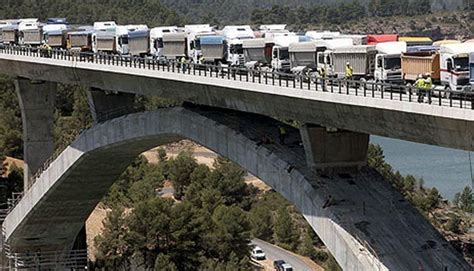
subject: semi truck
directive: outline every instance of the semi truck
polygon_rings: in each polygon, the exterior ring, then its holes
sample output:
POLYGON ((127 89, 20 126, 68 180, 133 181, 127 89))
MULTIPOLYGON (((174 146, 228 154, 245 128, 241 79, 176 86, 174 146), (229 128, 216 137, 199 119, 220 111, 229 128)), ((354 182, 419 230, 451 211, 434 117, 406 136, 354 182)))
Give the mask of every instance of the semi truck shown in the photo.
POLYGON ((77 30, 73 31, 67 32, 67 49, 74 51, 85 52, 90 52, 93 50, 92 37, 93 33, 94 35, 94 31, 92 27, 79 27, 77 30))
POLYGON ((68 29, 67 25, 65 24, 48 24, 44 26, 43 27, 43 33, 44 37, 43 38, 44 40, 50 47, 55 48, 65 48, 66 44, 66 33, 68 29))
POLYGON ((187 55, 187 50, 186 33, 182 32, 178 32, 176 33, 164 33, 162 38, 163 42, 163 48, 162 53, 163 57, 164 57, 169 60, 172 59, 177 59, 184 56, 185 58, 187 55))
POLYGON ((353 39, 334 39, 332 40, 318 40, 314 41, 317 45, 318 49, 317 50, 317 58, 318 68, 324 68, 328 76, 335 76, 334 69, 333 65, 332 52, 338 48, 347 48, 353 46, 353 39))
POLYGON ((289 45, 293 43, 299 43, 299 37, 293 33, 286 33, 286 34, 274 36, 270 39, 266 39, 266 48, 272 48, 272 53, 271 64, 272 70, 279 72, 285 73, 289 73, 291 69, 290 59, 289 52, 289 45))
POLYGON ((43 41, 43 31, 38 19, 34 18, 35 19, 21 19, 18 25, 19 36, 18 41, 18 45, 33 46, 40 46, 43 41))
POLYGON ((440 78, 440 60, 439 47, 429 46, 417 46, 413 47, 407 48, 407 52, 402 54, 401 58, 402 76, 403 79, 406 84, 413 84, 417 79, 419 75, 431 74, 431 78, 435 84, 439 84, 440 78))
POLYGON ((166 34, 178 33, 178 27, 176 26, 166 26, 162 27, 156 27, 151 29, 150 32, 150 44, 149 46, 150 50, 150 54, 155 58, 159 58, 163 57, 163 35, 166 34))
MULTIPOLYGON (((199 52, 204 59, 204 64, 218 65, 222 65, 225 61, 225 53, 226 45, 224 36, 219 35, 215 36, 214 35, 210 36, 201 36, 199 39, 200 49, 199 47, 199 52)), ((200 62, 199 61, 199 56, 196 56, 197 60, 196 63, 200 62)))
POLYGON ((241 25, 239 26, 227 26, 223 28, 222 33, 226 40, 227 46, 227 50, 226 55, 227 57, 226 62, 231 66, 244 66, 244 54, 242 45, 244 40, 249 39, 255 39, 255 34, 249 25, 241 25))
POLYGON ((402 83, 401 57, 402 53, 406 53, 407 47, 406 42, 385 42, 383 43, 378 43, 375 48, 377 53, 375 61, 375 65, 374 78, 376 82, 389 83, 395 84, 396 83, 402 83))
POLYGON ((357 45, 357 46, 334 48, 331 54, 333 70, 333 73, 336 77, 341 78, 345 77, 345 71, 348 62, 352 66, 353 70, 353 75, 354 79, 364 79, 368 80, 373 78, 375 69, 375 58, 377 52, 375 46, 371 45, 357 45))
POLYGON ((207 24, 197 24, 195 25, 185 25, 184 29, 187 35, 187 56, 191 59, 197 64, 199 56, 201 53, 201 49, 200 38, 206 36, 211 36, 216 35, 214 28, 207 24))
POLYGON ((2 41, 4 44, 13 45, 18 44, 19 34, 18 28, 18 24, 10 24, 2 27, 2 41))
POLYGON ((111 53, 117 53, 116 40, 115 38, 117 34, 117 26, 115 22, 111 21, 107 21, 103 22, 95 22, 93 26, 94 32, 92 36, 93 51, 96 53, 98 52, 111 53))
POLYGON ((474 43, 463 43, 461 44, 449 44, 440 46, 440 75, 441 85, 445 87, 449 94, 461 92, 470 84, 469 69, 469 60, 470 54, 474 52, 474 43))

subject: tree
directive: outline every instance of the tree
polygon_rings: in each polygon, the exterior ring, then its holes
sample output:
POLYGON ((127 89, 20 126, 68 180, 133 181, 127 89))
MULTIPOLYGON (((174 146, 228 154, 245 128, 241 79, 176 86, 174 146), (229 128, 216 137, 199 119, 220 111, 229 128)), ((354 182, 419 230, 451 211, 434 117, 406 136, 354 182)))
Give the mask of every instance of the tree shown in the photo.
POLYGON ((124 210, 120 208, 112 209, 112 212, 108 213, 106 218, 103 223, 104 229, 101 235, 100 235, 95 238, 95 242, 97 249, 97 257, 98 261, 103 263, 104 267, 114 270, 121 268, 126 269, 129 265, 129 259, 132 254, 132 252, 126 240, 128 232, 123 214, 124 210))
POLYGON ((274 229, 275 233, 276 240, 279 245, 290 250, 294 250, 297 247, 298 235, 294 227, 292 218, 291 218, 286 207, 280 207, 277 212, 274 229))
POLYGON ((192 157, 190 153, 186 152, 181 152, 175 159, 171 159, 170 162, 169 174, 175 190, 175 198, 180 199, 184 195, 186 187, 190 184, 190 177, 193 172, 197 166, 196 160, 192 157))
POLYGON ((169 271, 177 271, 178 269, 175 263, 171 261, 170 256, 160 253, 157 257, 155 261, 154 269, 156 270, 169 271))
POLYGON ((463 211, 471 213, 474 212, 474 195, 471 188, 468 186, 466 186, 461 193, 456 193, 455 197, 453 201, 453 204, 463 211))
POLYGON ((302 243, 299 249, 299 253, 304 256, 306 256, 314 260, 316 260, 317 256, 317 253, 315 248, 313 244, 313 241, 309 233, 308 232, 304 232, 303 234, 302 243))
POLYGON ((250 210, 249 218, 252 229, 252 233, 253 237, 261 239, 266 241, 271 242, 273 238, 273 223, 272 214, 271 210, 264 205, 260 204, 250 210))

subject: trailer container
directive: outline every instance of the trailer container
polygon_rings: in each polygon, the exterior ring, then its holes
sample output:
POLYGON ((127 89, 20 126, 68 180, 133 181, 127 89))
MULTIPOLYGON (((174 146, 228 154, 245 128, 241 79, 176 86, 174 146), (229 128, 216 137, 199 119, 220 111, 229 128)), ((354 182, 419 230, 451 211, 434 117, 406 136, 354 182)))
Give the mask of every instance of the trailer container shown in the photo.
POLYGON ((296 73, 302 72, 304 69, 309 68, 315 71, 317 70, 317 43, 313 42, 302 42, 300 43, 293 43, 289 45, 290 65, 292 71, 296 73))
POLYGON ((204 58, 204 63, 209 63, 218 64, 219 61, 223 61, 225 57, 225 40, 224 36, 200 36, 200 42, 201 54, 204 58))
POLYGON ((403 79, 407 82, 413 82, 417 79, 420 74, 423 75, 428 73, 432 75, 431 76, 434 82, 439 82, 440 78, 440 56, 438 47, 428 46, 424 46, 420 47, 413 47, 408 49, 406 53, 402 54, 401 58, 402 74, 403 79))
POLYGON ((129 32, 128 35, 128 44, 129 54, 133 56, 142 56, 149 53, 150 49, 149 48, 150 42, 149 44, 150 32, 149 30, 136 30, 138 31, 129 32))
POLYGON ((258 63, 262 63, 266 64, 267 63, 266 52, 266 43, 264 38, 255 38, 257 39, 253 39, 243 40, 242 46, 244 51, 244 55, 245 63, 246 66, 250 65, 253 66, 258 63))
POLYGON ((43 40, 43 33, 42 28, 37 28, 35 29, 26 29, 21 32, 22 37, 24 46, 25 45, 34 46, 38 46, 42 44, 43 40))
POLYGON ((81 30, 77 31, 67 32, 67 48, 70 49, 77 49, 83 51, 92 51, 92 38, 93 30, 81 30))
POLYGON ((171 59, 173 58, 177 58, 182 56, 186 56, 186 34, 181 32, 179 33, 167 33, 163 34, 163 56, 171 59))
POLYGON ((429 46, 433 45, 433 42, 431 38, 427 37, 399 37, 398 41, 402 41, 406 42, 408 47, 415 46, 429 46))
POLYGON ((386 42, 393 42, 398 41, 398 35, 394 34, 383 34, 379 35, 367 35, 368 45, 375 45, 379 43, 386 42))
POLYGON ((353 69, 353 76, 356 78, 373 78, 374 74, 375 66, 375 57, 377 52, 375 46, 369 45, 361 45, 357 46, 343 48, 336 48, 332 53, 332 57, 334 72, 335 75, 339 77, 344 77, 347 63, 351 65, 353 69))

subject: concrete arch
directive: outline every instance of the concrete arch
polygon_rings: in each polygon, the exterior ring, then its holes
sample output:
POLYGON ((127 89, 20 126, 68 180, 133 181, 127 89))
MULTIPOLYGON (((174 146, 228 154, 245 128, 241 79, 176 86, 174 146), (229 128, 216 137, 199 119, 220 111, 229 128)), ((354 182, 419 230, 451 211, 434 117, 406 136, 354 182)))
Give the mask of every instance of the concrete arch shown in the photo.
POLYGON ((303 149, 300 145, 300 135, 296 129, 288 127, 290 144, 284 146, 277 144, 262 144, 261 140, 264 135, 276 139, 277 128, 281 123, 263 116, 229 111, 198 109, 174 108, 125 116, 98 125, 82 133, 77 140, 62 153, 37 180, 22 200, 5 220, 4 227, 7 239, 14 250, 20 251, 24 248, 61 249, 70 245, 92 211, 113 183, 137 155, 155 146, 187 138, 209 148, 239 164, 253 174, 263 180, 295 205, 301 212, 345 270, 416 270, 420 265, 426 270, 441 270, 446 266, 451 270, 468 270, 469 266, 462 258, 418 212, 407 203, 391 186, 372 170, 367 169, 357 176, 352 178, 317 176, 307 168, 303 149), (330 194, 333 199, 333 205, 323 208, 330 194))

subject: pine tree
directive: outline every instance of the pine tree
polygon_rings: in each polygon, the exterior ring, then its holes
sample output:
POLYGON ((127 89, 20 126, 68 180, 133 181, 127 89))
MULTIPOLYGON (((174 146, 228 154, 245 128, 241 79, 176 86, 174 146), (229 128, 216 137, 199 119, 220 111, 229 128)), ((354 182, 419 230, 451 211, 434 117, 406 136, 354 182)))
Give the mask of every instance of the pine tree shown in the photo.
POLYGON ((298 235, 294 227, 292 218, 291 218, 286 207, 281 207, 277 212, 275 223, 275 228, 274 230, 277 243, 281 246, 288 249, 293 250, 297 247, 298 235))

